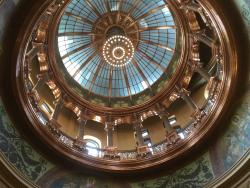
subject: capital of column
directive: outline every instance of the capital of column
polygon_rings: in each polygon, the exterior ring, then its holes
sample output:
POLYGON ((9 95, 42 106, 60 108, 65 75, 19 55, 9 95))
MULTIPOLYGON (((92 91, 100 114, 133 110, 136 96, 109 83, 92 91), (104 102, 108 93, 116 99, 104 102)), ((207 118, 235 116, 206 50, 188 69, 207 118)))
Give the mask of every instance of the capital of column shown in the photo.
POLYGON ((62 99, 61 97, 57 100, 53 101, 53 103, 55 106, 56 109, 58 105, 59 106, 63 104, 64 104, 64 99, 62 99))
POLYGON ((217 45, 218 43, 219 42, 215 39, 210 37, 205 34, 205 30, 204 29, 191 34, 191 36, 195 39, 193 40, 202 42, 208 46, 212 48, 213 47, 217 45))
POLYGON ((184 88, 179 88, 177 85, 176 87, 179 93, 181 98, 185 101, 190 108, 194 110, 199 109, 199 108, 192 98, 190 96, 190 91, 189 91, 184 88))
POLYGON ((135 131, 136 130, 139 128, 142 128, 143 126, 142 127, 142 122, 139 120, 134 120, 133 122, 132 120, 132 125, 135 131))
POLYGON ((161 110, 157 111, 157 112, 159 116, 163 121, 168 120, 169 114, 166 110, 161 110))
POLYGON ((191 68, 193 70, 191 71, 197 72, 198 69, 202 69, 203 68, 203 64, 199 61, 197 61, 191 60, 193 61, 189 61, 188 64, 191 68))
POLYGON ((191 92, 187 90, 184 88, 180 88, 179 91, 180 96, 183 97, 184 96, 188 96, 189 97, 191 92))
POLYGON ((83 118, 79 117, 78 116, 77 121, 80 126, 82 126, 86 125, 87 121, 86 119, 81 119, 83 118))
POLYGON ((201 8, 198 4, 193 2, 193 0, 179 0, 180 6, 181 4, 180 8, 182 9, 186 9, 191 10, 197 12, 199 12, 201 8))
POLYGON ((40 74, 37 75, 38 80, 44 80, 45 82, 49 80, 49 75, 46 71, 46 73, 40 74))
POLYGON ((114 130, 114 123, 112 122, 105 122, 105 131, 113 130, 112 131, 114 130))
POLYGON ((39 52, 41 50, 44 48, 44 44, 42 43, 40 43, 32 42, 32 47, 26 54, 26 59, 30 64, 31 62, 31 61, 39 52))
POLYGON ((43 84, 49 80, 49 76, 46 72, 45 74, 38 74, 37 77, 38 81, 37 82, 33 87, 31 92, 34 93, 34 91, 41 87, 43 84))
POLYGON ((55 106, 62 105, 64 104, 66 96, 66 94, 60 94, 62 95, 58 98, 60 99, 55 100, 53 103, 55 106))
POLYGON ((166 107, 164 105, 157 103, 156 106, 156 111, 160 117, 164 115, 168 115, 169 113, 167 111, 166 107))
POLYGON ((199 73, 206 81, 209 81, 211 77, 209 73, 203 68, 203 64, 201 62, 197 61, 191 61, 193 62, 189 62, 190 68, 191 66, 192 71, 199 73))
POLYGON ((51 119, 52 121, 56 121, 58 118, 60 111, 62 108, 64 104, 65 95, 64 95, 60 97, 59 100, 54 101, 55 107, 53 114, 52 113, 51 119))
POLYGON ((80 117, 79 116, 77 120, 78 124, 78 131, 77 140, 82 143, 84 140, 83 140, 85 128, 85 126, 87 122, 87 120, 83 119, 80 117))
POLYGON ((65 4, 66 1, 64 0, 55 0, 53 4, 49 5, 51 6, 47 8, 49 9, 45 12, 50 16, 54 16, 53 15, 58 9, 59 8, 64 4, 65 4))
POLYGON ((194 32, 190 33, 190 36, 193 37, 194 41, 194 44, 196 44, 200 41, 199 40, 201 37, 202 36, 205 34, 205 30, 203 29, 199 29, 201 30, 197 30, 194 32))
POLYGON ((163 114, 159 114, 159 117, 162 119, 160 120, 166 121, 164 120, 168 120, 169 114, 167 113, 161 113, 163 114))
POLYGON ((200 60, 200 54, 199 50, 200 52, 200 47, 199 42, 195 41, 194 41, 192 45, 191 52, 191 57, 192 61, 196 61, 199 62, 200 60))

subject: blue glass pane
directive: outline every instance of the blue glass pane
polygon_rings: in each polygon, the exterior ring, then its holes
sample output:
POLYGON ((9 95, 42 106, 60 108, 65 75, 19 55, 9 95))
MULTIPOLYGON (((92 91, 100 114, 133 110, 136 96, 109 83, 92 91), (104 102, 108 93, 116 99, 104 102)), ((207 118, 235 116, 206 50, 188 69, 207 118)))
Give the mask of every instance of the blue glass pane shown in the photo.
POLYGON ((176 31, 173 17, 164 0, 76 0, 72 0, 67 6, 64 13, 61 18, 58 28, 58 37, 57 39, 59 52, 63 63, 68 72, 73 78, 77 82, 85 89, 90 90, 90 92, 107 97, 127 97, 130 93, 133 95, 143 91, 156 82, 163 74, 163 70, 167 68, 173 56, 175 50, 176 40, 176 31), (95 31, 94 26, 101 16, 107 13, 108 11, 115 12, 120 9, 123 13, 132 17, 139 28, 139 43, 135 48, 135 52, 132 61, 123 67, 113 67, 104 61, 101 48, 105 41, 95 46, 93 38, 95 31))

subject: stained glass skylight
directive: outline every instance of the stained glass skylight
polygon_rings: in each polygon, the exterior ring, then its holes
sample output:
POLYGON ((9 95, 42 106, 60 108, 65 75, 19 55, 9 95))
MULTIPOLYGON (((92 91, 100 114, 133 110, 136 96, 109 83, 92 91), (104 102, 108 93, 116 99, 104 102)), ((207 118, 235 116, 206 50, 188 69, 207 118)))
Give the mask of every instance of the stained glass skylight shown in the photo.
POLYGON ((175 51, 176 35, 176 26, 172 15, 168 7, 167 0, 77 0, 72 0, 67 6, 61 19, 58 29, 58 48, 63 64, 71 77, 85 89, 92 93, 107 97, 125 97, 137 94, 151 87, 166 71, 175 51), (111 38, 118 38, 115 36, 125 36, 131 43, 131 49, 134 48, 134 53, 131 55, 125 45, 116 47, 104 56, 104 44, 111 38), (113 60, 107 56, 113 53, 119 60, 128 54, 129 61, 124 63, 124 66, 114 66, 115 62, 107 62, 107 58, 113 60))

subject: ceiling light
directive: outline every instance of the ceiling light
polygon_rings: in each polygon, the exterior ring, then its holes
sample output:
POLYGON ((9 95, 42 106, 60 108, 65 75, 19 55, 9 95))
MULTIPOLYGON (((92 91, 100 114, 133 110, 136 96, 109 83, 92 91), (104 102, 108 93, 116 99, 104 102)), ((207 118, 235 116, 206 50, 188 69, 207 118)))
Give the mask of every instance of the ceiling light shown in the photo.
POLYGON ((125 66, 127 64, 131 61, 134 55, 134 47, 130 39, 124 36, 119 35, 115 35, 115 36, 110 37, 105 43, 103 46, 103 56, 105 61, 112 66, 119 67, 125 66))

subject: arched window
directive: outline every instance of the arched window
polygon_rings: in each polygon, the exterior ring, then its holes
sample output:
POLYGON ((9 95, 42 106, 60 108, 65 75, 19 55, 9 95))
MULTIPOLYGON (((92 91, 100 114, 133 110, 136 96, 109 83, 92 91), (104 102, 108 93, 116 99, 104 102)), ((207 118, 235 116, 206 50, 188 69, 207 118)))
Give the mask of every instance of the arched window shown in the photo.
POLYGON ((92 136, 86 135, 85 134, 84 139, 86 143, 86 148, 88 151, 88 155, 95 156, 93 157, 98 157, 100 155, 100 151, 99 150, 101 147, 101 141, 97 138, 92 136))

